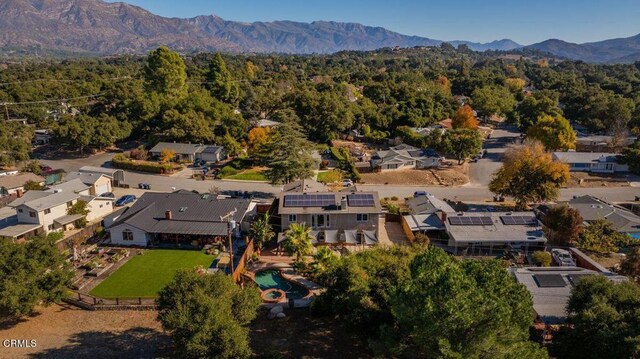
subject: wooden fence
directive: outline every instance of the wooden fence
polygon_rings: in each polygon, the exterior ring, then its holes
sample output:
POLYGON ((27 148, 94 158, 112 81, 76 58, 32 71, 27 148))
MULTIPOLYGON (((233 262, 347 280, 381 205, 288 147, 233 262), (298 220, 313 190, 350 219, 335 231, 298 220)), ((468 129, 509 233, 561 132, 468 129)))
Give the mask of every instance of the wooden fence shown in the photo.
POLYGON ((232 278, 235 283, 239 283, 243 272, 244 271, 249 260, 254 252, 254 241, 250 240, 247 246, 245 251, 239 261, 232 274, 232 278))
POLYGON ((414 243, 415 241, 415 236, 411 230, 409 225, 404 217, 401 217, 401 223, 402 229, 405 235, 411 243, 414 243))
POLYGON ((144 298, 140 297, 134 298, 116 298, 110 299, 100 298, 85 294, 74 292, 73 296, 64 299, 64 301, 84 309, 89 310, 157 310, 155 299, 151 298, 144 298))

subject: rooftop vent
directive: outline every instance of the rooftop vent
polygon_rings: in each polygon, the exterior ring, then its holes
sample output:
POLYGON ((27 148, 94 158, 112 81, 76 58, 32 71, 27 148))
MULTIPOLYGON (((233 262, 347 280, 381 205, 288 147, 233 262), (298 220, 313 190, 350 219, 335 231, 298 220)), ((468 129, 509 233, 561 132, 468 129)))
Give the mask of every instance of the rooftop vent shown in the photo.
POLYGON ((183 213, 184 212, 187 210, 187 207, 181 207, 179 210, 179 212, 183 213))

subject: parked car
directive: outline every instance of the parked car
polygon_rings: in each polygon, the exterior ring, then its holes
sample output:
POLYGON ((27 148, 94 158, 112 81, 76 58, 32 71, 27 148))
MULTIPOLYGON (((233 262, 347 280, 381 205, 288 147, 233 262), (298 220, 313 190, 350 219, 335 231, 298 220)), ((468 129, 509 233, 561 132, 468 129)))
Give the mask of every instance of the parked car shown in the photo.
POLYGON ((428 192, 424 191, 416 191, 415 193, 414 191, 413 197, 415 198, 423 196, 432 196, 432 194, 428 192))
POLYGON ((52 171, 53 171, 53 168, 49 166, 45 165, 41 165, 43 166, 40 166, 42 172, 45 173, 52 171))
POLYGON ((572 267, 576 266, 576 262, 575 261, 572 257, 569 251, 562 249, 555 248, 551 250, 552 256, 556 263, 561 267, 572 267))
POLYGON ((115 206, 124 206, 127 204, 132 203, 137 199, 135 195, 126 195, 121 197, 115 202, 115 206))
POLYGON ((100 195, 99 196, 99 197, 108 198, 115 198, 115 197, 114 193, 110 192, 105 192, 107 193, 104 193, 100 195))
POLYGON ((344 179, 342 183, 343 187, 350 187, 354 185, 353 181, 350 179, 344 179))

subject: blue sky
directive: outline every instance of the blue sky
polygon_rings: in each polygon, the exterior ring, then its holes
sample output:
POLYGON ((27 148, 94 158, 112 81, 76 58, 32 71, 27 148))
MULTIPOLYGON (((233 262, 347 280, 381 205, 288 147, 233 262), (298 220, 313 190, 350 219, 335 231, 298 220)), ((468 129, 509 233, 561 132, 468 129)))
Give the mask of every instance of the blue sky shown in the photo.
POLYGON ((619 37, 628 37, 640 33, 640 0, 447 0, 269 0, 124 0, 129 3, 140 6, 156 14, 171 17, 189 17, 200 15, 216 14, 224 19, 249 22, 256 21, 289 20, 308 22, 316 20, 329 20, 362 23, 366 25, 380 26, 405 34, 422 36, 442 40, 464 40, 485 42, 497 39, 510 38, 524 45, 553 38, 579 43, 619 37))

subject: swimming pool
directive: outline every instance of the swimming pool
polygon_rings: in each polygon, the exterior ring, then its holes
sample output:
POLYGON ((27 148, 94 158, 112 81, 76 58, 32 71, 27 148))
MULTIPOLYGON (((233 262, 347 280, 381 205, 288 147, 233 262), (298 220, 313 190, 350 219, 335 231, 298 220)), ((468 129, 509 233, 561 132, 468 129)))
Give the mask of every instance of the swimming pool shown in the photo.
MULTIPOLYGON (((262 291, 266 291, 270 289, 278 289, 286 293, 287 299, 301 299, 308 295, 309 291, 305 288, 299 285, 289 281, 283 278, 278 270, 264 270, 256 273, 255 276, 255 281, 262 291)), ((279 295, 277 291, 273 291, 266 293, 266 297, 270 299, 278 299, 277 296, 279 295)))

